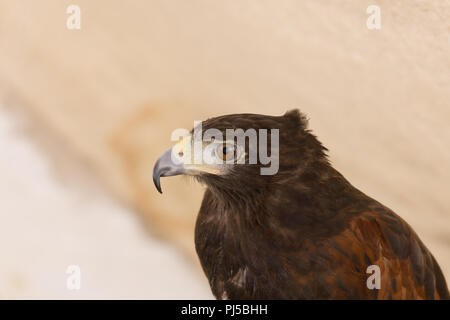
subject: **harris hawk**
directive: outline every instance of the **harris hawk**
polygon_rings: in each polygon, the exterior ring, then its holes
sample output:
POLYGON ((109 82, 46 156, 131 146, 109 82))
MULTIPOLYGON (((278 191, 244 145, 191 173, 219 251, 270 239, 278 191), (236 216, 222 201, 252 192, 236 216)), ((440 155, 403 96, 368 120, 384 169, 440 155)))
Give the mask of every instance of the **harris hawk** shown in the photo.
MULTIPOLYGON (((296 109, 281 116, 270 116, 254 114, 232 114, 209 119, 203 122, 200 138, 202 156, 213 160, 194 162, 190 150, 197 134, 194 130, 157 160, 152 176, 157 188, 161 193, 160 177, 183 174, 192 176, 205 185, 206 189, 196 222, 195 235, 196 251, 216 299, 449 299, 449 293, 444 276, 436 260, 411 227, 393 211, 356 188, 332 167, 327 157, 327 150, 308 128, 306 117, 296 109), (254 164, 249 161, 251 142, 240 152, 235 140, 205 139, 201 134, 211 128, 225 135, 227 129, 258 130, 262 129, 277 133, 276 149, 271 149, 278 157, 278 171, 274 174, 261 174, 261 168, 267 165, 258 160, 254 164), (369 285, 370 270, 375 266, 379 271, 376 288, 369 285), (233 161, 214 161, 214 157, 220 160, 228 159, 229 153, 233 161), (238 164, 238 157, 246 160, 238 164)), ((273 145, 273 139, 266 138, 266 142, 273 145)))

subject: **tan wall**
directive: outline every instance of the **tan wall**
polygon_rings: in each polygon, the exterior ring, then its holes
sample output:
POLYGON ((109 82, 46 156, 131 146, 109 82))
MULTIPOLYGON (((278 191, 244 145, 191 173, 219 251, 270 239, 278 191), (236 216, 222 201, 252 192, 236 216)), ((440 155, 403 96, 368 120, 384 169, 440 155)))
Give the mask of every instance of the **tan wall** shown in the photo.
POLYGON ((437 257, 450 279, 450 152, 448 147, 450 139, 450 0, 412 1, 297 1, 201 1, 197 0, 123 1, 2 0, 0 4, 0 82, 5 96, 19 98, 36 120, 88 163, 113 192, 138 210, 152 228, 192 254, 194 221, 201 199, 202 187, 179 177, 162 181, 165 194, 155 192, 150 171, 157 156, 171 145, 170 134, 177 127, 190 128, 195 120, 226 113, 245 112, 278 114, 297 106, 311 118, 311 126, 330 151, 332 163, 356 186, 393 209, 412 225, 437 257), (66 30, 66 7, 74 2, 81 7, 82 30, 66 30), (371 4, 379 4, 382 14, 382 29, 370 31, 366 27, 366 7, 371 4))

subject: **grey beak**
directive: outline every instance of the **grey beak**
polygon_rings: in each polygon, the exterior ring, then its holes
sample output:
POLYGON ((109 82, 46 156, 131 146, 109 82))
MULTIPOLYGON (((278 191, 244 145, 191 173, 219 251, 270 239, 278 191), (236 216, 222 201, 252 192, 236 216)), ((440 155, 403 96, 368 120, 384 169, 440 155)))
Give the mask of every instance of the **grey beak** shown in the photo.
POLYGON ((184 169, 181 163, 175 163, 172 159, 172 149, 169 149, 159 158, 155 164, 153 171, 153 179, 156 189, 161 193, 162 193, 160 181, 160 177, 163 177, 179 175, 184 173, 184 169))

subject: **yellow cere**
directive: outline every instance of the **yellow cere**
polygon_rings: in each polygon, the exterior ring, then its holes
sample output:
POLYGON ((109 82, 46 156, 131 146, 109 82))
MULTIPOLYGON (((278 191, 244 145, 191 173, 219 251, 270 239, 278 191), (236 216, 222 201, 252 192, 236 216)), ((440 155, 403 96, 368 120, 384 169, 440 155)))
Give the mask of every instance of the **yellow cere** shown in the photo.
MULTIPOLYGON (((180 139, 180 141, 175 144, 172 149, 172 155, 178 162, 182 163, 184 168, 186 169, 186 173, 190 173, 193 174, 202 172, 214 174, 220 174, 220 170, 217 168, 212 168, 206 164, 202 163, 202 155, 200 152, 198 160, 194 158, 194 154, 193 150, 197 151, 196 146, 192 145, 192 135, 187 135, 180 139)), ((199 151, 201 152, 203 146, 199 146, 199 151)))

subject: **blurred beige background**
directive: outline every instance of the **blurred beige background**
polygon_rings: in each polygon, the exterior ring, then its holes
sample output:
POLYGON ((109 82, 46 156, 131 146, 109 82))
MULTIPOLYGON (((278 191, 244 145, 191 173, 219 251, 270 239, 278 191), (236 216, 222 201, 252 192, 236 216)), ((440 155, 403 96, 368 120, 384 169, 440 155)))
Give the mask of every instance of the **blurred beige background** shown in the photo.
POLYGON ((59 297, 64 298, 211 298, 207 282, 200 270, 193 249, 193 227, 203 188, 184 178, 163 179, 163 196, 155 191, 151 177, 154 160, 172 144, 170 134, 176 128, 191 128, 194 121, 226 113, 245 112, 276 114, 298 107, 311 118, 310 126, 329 149, 332 162, 355 186, 390 207, 409 222, 435 255, 448 279, 450 275, 450 203, 449 199, 450 163, 450 0, 411 1, 289 0, 202 1, 198 0, 125 1, 0 0, 0 176, 0 251, 3 255, 0 267, 0 297, 35 298, 59 297), (70 264, 81 264, 84 281, 79 292, 67 292, 65 268, 70 264), (81 30, 68 30, 66 9, 72 3, 81 8, 81 30), (382 25, 381 30, 367 30, 368 5, 380 5, 382 25))

